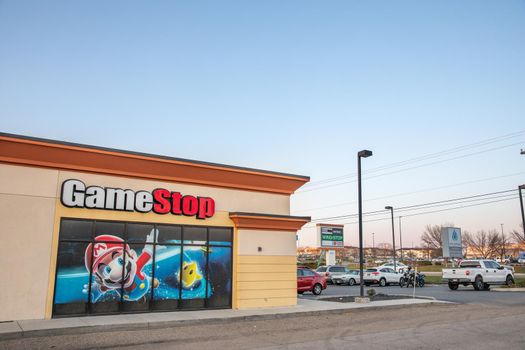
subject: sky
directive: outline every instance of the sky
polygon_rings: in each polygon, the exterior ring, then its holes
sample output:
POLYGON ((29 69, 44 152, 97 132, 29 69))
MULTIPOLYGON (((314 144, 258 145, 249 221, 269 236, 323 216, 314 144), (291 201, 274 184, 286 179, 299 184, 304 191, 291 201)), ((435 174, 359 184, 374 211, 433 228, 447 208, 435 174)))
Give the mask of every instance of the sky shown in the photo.
MULTIPOLYGON (((451 224, 471 232, 483 229, 519 229, 520 217, 517 192, 503 192, 491 203, 472 201, 477 206, 412 216, 407 215, 451 207, 397 212, 396 208, 514 189, 525 182, 525 156, 519 154, 525 146, 525 1, 154 1, 28 1, 0 0, 0 130, 6 132, 311 176, 312 183, 291 196, 291 214, 311 216, 314 221, 299 233, 299 245, 315 243, 314 223, 345 223, 345 244, 357 244, 356 217, 335 220, 329 218, 357 213, 356 153, 369 148, 375 155, 363 160, 363 211, 381 211, 387 204, 394 207, 396 236, 400 214, 404 246, 417 246, 425 226, 451 224), (342 176, 342 180, 321 182, 342 176)), ((365 243, 391 242, 391 229, 388 211, 364 218, 365 243)))

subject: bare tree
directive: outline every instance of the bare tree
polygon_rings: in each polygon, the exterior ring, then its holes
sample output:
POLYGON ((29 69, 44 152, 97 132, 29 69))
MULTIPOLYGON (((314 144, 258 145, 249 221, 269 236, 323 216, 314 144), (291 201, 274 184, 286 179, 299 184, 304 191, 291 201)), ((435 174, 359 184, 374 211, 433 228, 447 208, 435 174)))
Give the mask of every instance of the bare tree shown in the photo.
POLYGON ((510 236, 505 234, 506 233, 501 233, 500 236, 498 244, 496 248, 497 253, 500 257, 503 262, 506 256, 509 252, 509 246, 511 242, 511 238, 510 236))
POLYGON ((511 231, 511 236, 514 240, 514 241, 520 245, 525 245, 525 237, 523 233, 523 225, 521 224, 520 223, 521 231, 515 230, 511 231))
POLYGON ((441 234, 442 226, 438 225, 427 225, 420 239, 427 247, 435 249, 442 249, 441 234))
POLYGON ((472 251, 483 258, 488 258, 496 255, 501 244, 501 237, 497 230, 491 230, 487 231, 481 230, 475 234, 471 234, 467 232, 464 233, 464 240, 466 244, 470 247, 472 251))

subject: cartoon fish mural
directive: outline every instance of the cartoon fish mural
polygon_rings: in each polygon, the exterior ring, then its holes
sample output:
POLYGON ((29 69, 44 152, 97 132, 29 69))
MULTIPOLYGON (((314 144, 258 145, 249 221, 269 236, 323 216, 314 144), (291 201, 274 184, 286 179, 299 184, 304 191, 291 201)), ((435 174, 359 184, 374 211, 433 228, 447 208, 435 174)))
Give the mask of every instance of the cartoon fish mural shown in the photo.
MULTIPOLYGON (((189 262, 189 263, 185 261, 183 264, 182 273, 182 287, 185 289, 192 289, 200 285, 202 279, 202 275, 198 271, 198 267, 196 261, 189 262)), ((180 281, 180 271, 178 274, 178 278, 180 281)))

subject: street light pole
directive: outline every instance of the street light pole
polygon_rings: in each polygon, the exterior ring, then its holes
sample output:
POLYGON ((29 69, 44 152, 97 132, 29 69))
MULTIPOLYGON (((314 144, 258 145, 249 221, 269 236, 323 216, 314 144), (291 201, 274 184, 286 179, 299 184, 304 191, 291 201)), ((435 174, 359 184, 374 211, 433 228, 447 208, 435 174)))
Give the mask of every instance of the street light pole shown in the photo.
POLYGON ((402 216, 399 216, 399 227, 400 243, 400 249, 401 255, 400 260, 403 261, 403 251, 402 238, 401 221, 402 216))
POLYGON ((390 210, 391 214, 392 235, 393 249, 393 257, 394 271, 398 272, 397 271, 396 266, 396 256, 395 239, 394 224, 393 207, 391 206, 386 206, 385 208, 386 210, 390 210))
POLYGON ((523 200, 522 194, 522 190, 525 189, 525 185, 521 185, 518 187, 520 203, 521 210, 522 222, 524 233, 524 240, 525 238, 525 216, 523 200))
POLYGON ((360 296, 364 298, 364 285, 363 262, 364 262, 363 255, 363 235, 362 212, 362 202, 361 169, 361 158, 366 158, 372 156, 372 151, 367 150, 363 150, 358 152, 358 208, 359 233, 359 249, 360 281, 360 296))

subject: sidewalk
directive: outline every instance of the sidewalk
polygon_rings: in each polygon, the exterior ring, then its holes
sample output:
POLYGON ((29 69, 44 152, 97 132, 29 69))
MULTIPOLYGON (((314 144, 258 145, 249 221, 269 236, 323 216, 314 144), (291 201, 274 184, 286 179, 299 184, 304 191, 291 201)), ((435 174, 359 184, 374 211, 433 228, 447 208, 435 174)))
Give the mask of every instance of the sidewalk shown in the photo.
POLYGON ((298 305, 293 307, 283 307, 237 310, 228 309, 222 310, 210 310, 163 312, 135 314, 126 314, 106 316, 94 316, 76 317, 45 320, 25 320, 0 323, 0 340, 10 339, 20 337, 27 337, 101 332, 150 328, 164 328, 183 325, 205 323, 245 320, 268 319, 301 315, 322 314, 348 311, 346 310, 368 309, 388 307, 395 307, 424 304, 443 303, 439 301, 424 299, 402 299, 371 302, 367 304, 330 302, 326 301, 298 299, 298 305))

